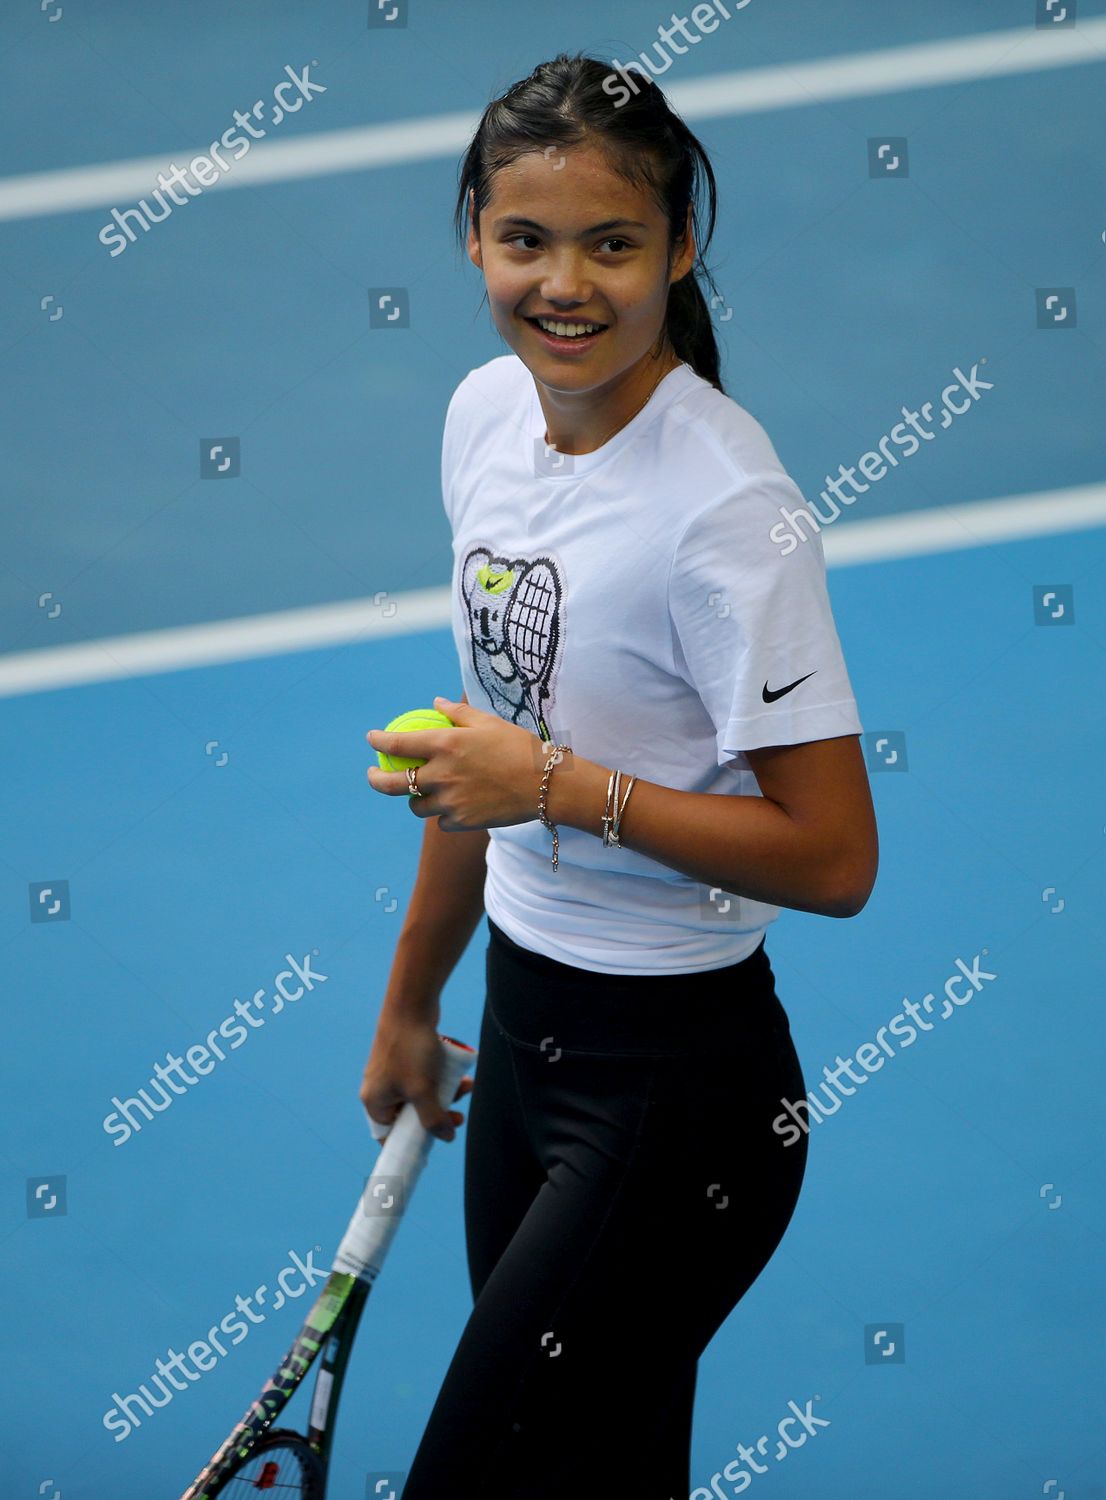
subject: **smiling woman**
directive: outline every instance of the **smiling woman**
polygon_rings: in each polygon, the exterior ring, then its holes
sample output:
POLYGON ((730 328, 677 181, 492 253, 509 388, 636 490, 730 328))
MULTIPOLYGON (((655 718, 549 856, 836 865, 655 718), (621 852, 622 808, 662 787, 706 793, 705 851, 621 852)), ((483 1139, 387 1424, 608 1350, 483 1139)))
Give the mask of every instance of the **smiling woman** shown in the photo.
POLYGON ((698 1357, 770 1259, 794 1212, 806 1166, 806 1136, 786 1142, 771 1122, 806 1088, 764 942, 782 907, 845 918, 863 908, 876 876, 877 838, 856 707, 830 605, 819 536, 787 555, 770 538, 781 505, 798 514, 805 503, 758 422, 723 390, 711 317, 699 280, 715 213, 715 180, 703 148, 649 80, 618 105, 603 61, 560 54, 487 107, 461 168, 456 222, 509 352, 471 370, 452 393, 442 440, 443 501, 453 533, 452 625, 465 693, 461 704, 437 700, 453 726, 398 735, 371 731, 371 747, 424 761, 411 775, 369 769, 369 783, 426 822, 418 875, 360 1090, 371 1120, 385 1128, 410 1097, 427 1127, 449 1137, 462 1115, 437 1108, 431 1069, 441 990, 484 911, 488 918, 487 987, 465 1155, 465 1232, 474 1306, 405 1481, 404 1500, 427 1500, 464 1483, 487 1500, 631 1492, 648 1500, 686 1493, 698 1357), (697 194, 707 186, 708 233, 699 235, 697 194))

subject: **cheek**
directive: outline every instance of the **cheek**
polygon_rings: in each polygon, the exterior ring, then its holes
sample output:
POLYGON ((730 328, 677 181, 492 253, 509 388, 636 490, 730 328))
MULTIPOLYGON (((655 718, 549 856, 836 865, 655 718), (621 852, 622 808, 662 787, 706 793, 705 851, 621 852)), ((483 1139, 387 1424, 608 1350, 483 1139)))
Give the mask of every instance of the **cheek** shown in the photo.
POLYGON ((658 317, 663 315, 668 295, 668 283, 650 278, 633 285, 622 288, 617 296, 612 291, 611 304, 618 313, 621 322, 629 326, 655 322, 658 317))
POLYGON ((532 281, 525 278, 515 269, 501 263, 497 264, 485 265, 485 282, 489 303, 508 312, 513 311, 531 289, 532 281))

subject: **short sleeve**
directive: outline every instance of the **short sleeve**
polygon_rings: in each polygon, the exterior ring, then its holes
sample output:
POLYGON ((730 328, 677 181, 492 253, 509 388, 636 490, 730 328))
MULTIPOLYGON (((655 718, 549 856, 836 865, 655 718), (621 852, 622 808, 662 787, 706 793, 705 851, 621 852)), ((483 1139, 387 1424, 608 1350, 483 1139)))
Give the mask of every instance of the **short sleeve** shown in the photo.
POLYGON ((807 508, 796 485, 782 470, 742 480, 692 518, 677 538, 669 578, 668 600, 675 668, 698 694, 715 727, 719 765, 749 749, 863 733, 833 616, 820 537, 811 516, 802 541, 781 520, 783 514, 807 508))
POLYGON ((452 531, 454 524, 453 480, 457 463, 457 412, 461 387, 459 385, 454 391, 448 404, 443 425, 441 449, 441 465, 440 472, 442 504, 452 531))

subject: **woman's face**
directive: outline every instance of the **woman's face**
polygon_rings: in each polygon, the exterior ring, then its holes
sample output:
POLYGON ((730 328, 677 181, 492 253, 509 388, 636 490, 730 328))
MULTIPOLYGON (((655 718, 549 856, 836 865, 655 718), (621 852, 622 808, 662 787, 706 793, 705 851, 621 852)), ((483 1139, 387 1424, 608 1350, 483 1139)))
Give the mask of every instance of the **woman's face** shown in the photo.
POLYGON ((470 224, 468 250, 472 261, 484 271, 490 310, 499 333, 542 385, 561 392, 590 392, 610 384, 645 360, 655 347, 663 329, 670 283, 689 271, 695 252, 690 226, 678 260, 668 268, 668 222, 650 194, 615 174, 595 147, 528 153, 494 175, 492 197, 480 215, 480 239, 470 224), (602 324, 602 331, 580 338, 549 336, 536 323, 538 316, 570 325, 602 324))

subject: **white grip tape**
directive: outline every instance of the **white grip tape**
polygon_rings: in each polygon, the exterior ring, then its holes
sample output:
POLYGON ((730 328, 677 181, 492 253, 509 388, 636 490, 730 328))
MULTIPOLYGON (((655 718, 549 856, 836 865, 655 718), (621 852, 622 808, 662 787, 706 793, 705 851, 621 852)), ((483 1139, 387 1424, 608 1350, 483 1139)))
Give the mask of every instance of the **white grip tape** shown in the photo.
MULTIPOLYGON (((334 1259, 332 1270, 374 1280, 381 1268, 405 1208, 428 1156, 433 1137, 423 1128, 413 1101, 406 1101, 388 1134, 334 1259)), ((445 1108, 452 1103, 462 1077, 471 1070, 477 1056, 476 1050, 440 1035, 442 1058, 437 1100, 445 1108)))

